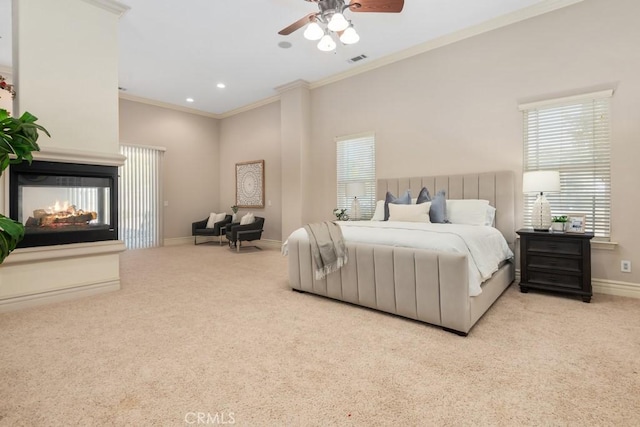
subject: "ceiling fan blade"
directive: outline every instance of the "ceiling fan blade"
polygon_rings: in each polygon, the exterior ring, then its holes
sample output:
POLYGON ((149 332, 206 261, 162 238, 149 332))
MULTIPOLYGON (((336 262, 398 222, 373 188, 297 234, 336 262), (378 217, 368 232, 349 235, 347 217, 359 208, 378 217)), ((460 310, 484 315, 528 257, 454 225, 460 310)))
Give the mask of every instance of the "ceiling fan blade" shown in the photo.
POLYGON ((399 13, 403 10, 404 0, 350 0, 349 9, 353 12, 372 12, 395 13, 399 13))
POLYGON ((295 22, 278 32, 278 34, 283 35, 288 35, 295 31, 304 26, 311 21, 315 20, 317 13, 311 13, 295 22))

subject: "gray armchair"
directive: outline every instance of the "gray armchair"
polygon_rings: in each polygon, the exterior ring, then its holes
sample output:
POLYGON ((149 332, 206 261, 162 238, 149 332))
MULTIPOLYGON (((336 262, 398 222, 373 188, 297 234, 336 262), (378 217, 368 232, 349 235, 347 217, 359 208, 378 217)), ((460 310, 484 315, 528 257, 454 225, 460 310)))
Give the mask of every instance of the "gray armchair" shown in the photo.
POLYGON ((223 220, 215 223, 213 228, 206 228, 208 218, 201 221, 193 222, 192 225, 192 234, 194 237, 194 245, 197 244, 197 236, 212 236, 219 237, 220 246, 222 243, 222 238, 225 234, 225 227, 232 222, 232 216, 227 214, 223 220))
POLYGON ((240 223, 233 223, 226 226, 226 237, 229 242, 229 247, 235 246, 238 252, 240 252, 241 242, 244 241, 260 240, 262 234, 265 220, 263 217, 255 217, 255 222, 241 226, 240 223))

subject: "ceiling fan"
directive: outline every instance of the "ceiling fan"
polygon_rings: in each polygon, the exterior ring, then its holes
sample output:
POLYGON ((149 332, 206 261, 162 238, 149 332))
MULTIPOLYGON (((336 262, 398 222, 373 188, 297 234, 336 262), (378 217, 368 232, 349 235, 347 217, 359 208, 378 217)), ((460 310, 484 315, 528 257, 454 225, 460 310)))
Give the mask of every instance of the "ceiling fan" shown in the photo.
POLYGON ((332 32, 337 34, 341 42, 345 44, 353 44, 358 42, 360 37, 355 30, 351 21, 345 18, 344 13, 347 9, 351 12, 365 12, 398 13, 402 11, 404 4, 404 0, 304 0, 308 2, 318 3, 319 12, 310 13, 302 18, 281 30, 278 34, 283 35, 288 35, 306 25, 304 37, 310 40, 319 40, 318 48, 323 51, 333 51, 337 45, 331 36, 332 32), (319 25, 323 24, 326 28, 319 25))

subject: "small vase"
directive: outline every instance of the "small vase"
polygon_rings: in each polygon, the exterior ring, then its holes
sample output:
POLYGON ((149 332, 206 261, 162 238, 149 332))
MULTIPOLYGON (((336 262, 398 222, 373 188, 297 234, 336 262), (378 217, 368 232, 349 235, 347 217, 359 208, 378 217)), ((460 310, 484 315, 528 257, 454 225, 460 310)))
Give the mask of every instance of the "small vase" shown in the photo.
POLYGON ((564 230, 565 223, 561 222, 553 222, 552 225, 552 230, 555 232, 563 232, 564 230))
POLYGON ((233 213, 232 216, 232 223, 238 222, 237 221, 237 213, 233 213))

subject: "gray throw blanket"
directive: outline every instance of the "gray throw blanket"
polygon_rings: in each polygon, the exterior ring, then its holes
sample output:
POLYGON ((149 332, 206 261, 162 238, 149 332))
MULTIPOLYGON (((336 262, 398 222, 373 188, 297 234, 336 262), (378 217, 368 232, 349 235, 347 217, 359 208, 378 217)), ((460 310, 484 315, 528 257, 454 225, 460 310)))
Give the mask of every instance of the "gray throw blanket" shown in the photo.
POLYGON ((327 221, 328 222, 306 224, 304 227, 308 234, 313 258, 316 266, 315 277, 318 280, 322 279, 331 273, 338 271, 341 267, 347 263, 347 252, 340 227, 333 222, 327 221))

